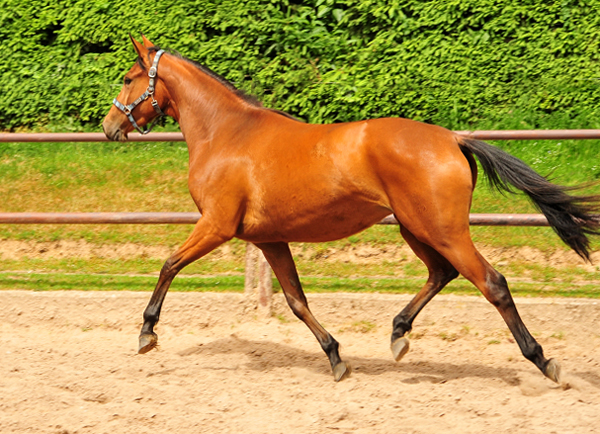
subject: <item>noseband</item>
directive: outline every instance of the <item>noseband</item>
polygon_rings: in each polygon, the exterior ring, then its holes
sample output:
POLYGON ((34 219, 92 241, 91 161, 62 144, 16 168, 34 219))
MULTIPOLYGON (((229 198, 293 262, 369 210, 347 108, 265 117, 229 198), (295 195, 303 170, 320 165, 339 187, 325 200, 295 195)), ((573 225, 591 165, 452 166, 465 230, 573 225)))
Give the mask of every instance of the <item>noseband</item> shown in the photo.
POLYGON ((127 116, 133 127, 143 135, 148 134, 152 129, 155 123, 160 117, 165 116, 154 97, 155 87, 155 78, 157 74, 157 67, 160 58, 164 52, 162 49, 157 51, 152 65, 148 72, 149 80, 149 85, 145 92, 131 104, 127 105, 122 104, 114 97, 113 104, 127 116), (154 109, 159 116, 153 120, 149 127, 145 129, 140 128, 133 117, 132 112, 136 106, 147 99, 149 96, 152 100, 151 103, 154 109))

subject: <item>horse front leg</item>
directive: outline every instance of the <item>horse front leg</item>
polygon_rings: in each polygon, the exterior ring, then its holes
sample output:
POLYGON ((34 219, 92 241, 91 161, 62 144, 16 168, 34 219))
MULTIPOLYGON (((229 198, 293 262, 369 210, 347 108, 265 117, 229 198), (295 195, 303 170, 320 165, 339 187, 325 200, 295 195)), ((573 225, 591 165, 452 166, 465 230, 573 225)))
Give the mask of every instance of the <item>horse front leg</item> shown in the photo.
POLYGON ((139 346, 138 353, 143 355, 157 346, 158 338, 154 331, 154 327, 159 320, 162 305, 167 292, 175 276, 187 265, 199 259, 230 239, 232 236, 225 236, 220 232, 203 216, 196 225, 193 231, 186 241, 165 263, 161 270, 158 281, 148 305, 145 310, 143 315, 144 321, 139 338, 139 346))
POLYGON ((339 381, 350 375, 351 371, 350 365, 346 362, 342 361, 339 354, 339 344, 318 322, 309 309, 306 297, 301 286, 293 258, 290 251, 288 244, 283 242, 279 243, 268 243, 256 244, 263 252, 265 257, 271 266, 282 288, 289 306, 297 317, 304 322, 316 337, 329 359, 335 381, 339 381))

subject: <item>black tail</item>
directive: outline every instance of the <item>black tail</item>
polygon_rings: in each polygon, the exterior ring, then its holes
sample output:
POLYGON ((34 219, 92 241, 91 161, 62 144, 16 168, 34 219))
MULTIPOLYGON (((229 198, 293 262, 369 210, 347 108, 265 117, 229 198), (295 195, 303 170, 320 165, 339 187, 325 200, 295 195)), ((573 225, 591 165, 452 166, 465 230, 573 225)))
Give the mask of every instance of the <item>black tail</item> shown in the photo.
POLYGON ((460 138, 458 142, 463 152, 469 151, 478 158, 491 185, 499 190, 514 193, 513 186, 526 193, 536 206, 546 217, 550 225, 562 240, 584 259, 590 262, 588 235, 600 235, 600 221, 599 216, 592 214, 600 209, 600 196, 575 196, 568 193, 582 187, 567 187, 554 184, 536 172, 522 161, 498 148, 481 141, 470 139, 460 138))

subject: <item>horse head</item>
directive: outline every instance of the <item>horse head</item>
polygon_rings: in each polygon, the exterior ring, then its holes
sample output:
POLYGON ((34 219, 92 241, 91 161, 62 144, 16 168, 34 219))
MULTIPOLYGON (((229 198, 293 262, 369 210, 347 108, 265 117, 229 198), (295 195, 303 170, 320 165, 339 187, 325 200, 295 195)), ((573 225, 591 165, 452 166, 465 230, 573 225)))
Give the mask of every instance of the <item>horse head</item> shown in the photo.
POLYGON ((157 74, 159 61, 164 52, 153 45, 143 34, 143 44, 130 37, 138 57, 132 68, 125 74, 122 88, 118 96, 113 100, 113 104, 102 124, 103 131, 109 139, 123 141, 127 139, 127 134, 135 129, 142 134, 148 133, 157 119, 169 112, 166 108, 170 105, 171 100, 167 90, 157 74), (150 127, 144 129, 149 123, 150 127))

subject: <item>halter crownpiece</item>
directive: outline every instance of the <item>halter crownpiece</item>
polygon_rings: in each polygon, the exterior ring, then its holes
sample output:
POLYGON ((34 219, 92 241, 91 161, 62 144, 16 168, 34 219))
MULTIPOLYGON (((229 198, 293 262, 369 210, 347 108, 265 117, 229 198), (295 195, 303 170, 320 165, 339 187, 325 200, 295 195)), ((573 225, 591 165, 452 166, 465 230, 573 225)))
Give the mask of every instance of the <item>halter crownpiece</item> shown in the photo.
POLYGON ((157 69, 160 58, 164 52, 162 49, 157 51, 152 65, 148 72, 149 82, 148 87, 144 93, 132 103, 128 105, 124 105, 115 98, 114 97, 113 104, 127 116, 133 127, 143 135, 148 134, 152 129, 155 123, 160 117, 165 116, 154 97, 155 87, 155 80, 157 73, 157 69), (136 106, 147 99, 149 97, 152 99, 151 103, 156 113, 160 116, 153 120, 149 127, 145 129, 140 128, 133 117, 132 112, 136 106))

